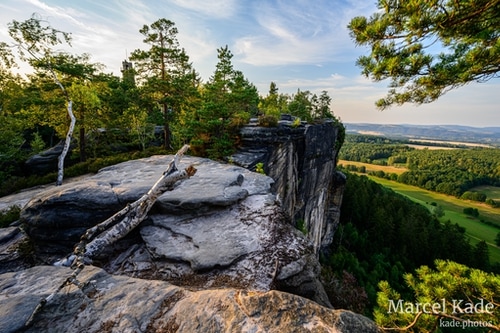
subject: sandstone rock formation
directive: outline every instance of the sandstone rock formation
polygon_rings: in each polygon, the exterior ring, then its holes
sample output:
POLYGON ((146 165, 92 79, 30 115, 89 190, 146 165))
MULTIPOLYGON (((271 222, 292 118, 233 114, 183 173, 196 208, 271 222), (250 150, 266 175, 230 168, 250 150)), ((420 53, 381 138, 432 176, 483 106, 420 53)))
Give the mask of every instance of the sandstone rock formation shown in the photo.
MULTIPOLYGON (((160 197, 144 222, 135 231, 106 250, 81 272, 78 278, 85 286, 81 289, 71 286, 58 293, 35 318, 33 326, 25 330, 22 326, 40 300, 53 292, 71 274, 68 268, 47 266, 70 252, 86 229, 104 220, 148 191, 165 169, 173 156, 157 156, 123 163, 100 170, 98 174, 37 192, 24 207, 21 214, 22 233, 17 226, 0 231, 0 316, 0 332, 328 332, 377 332, 377 326, 366 317, 347 311, 333 310, 318 278, 320 271, 318 252, 329 244, 337 222, 344 178, 335 171, 337 128, 331 123, 293 127, 291 121, 282 121, 278 128, 270 129, 248 126, 242 131, 243 147, 231 160, 248 168, 185 156, 180 164, 196 166, 197 173, 160 197), (258 162, 264 163, 268 176, 249 171, 258 162), (303 220, 303 233, 293 226, 303 220)), ((25 192, 20 199, 24 204, 27 196, 25 192)), ((8 206, 16 201, 8 198, 8 206)))
POLYGON ((33 263, 29 252, 31 251, 29 239, 18 227, 12 226, 13 227, 0 228, 0 274, 11 271, 19 270, 30 267, 33 263))
POLYGON ((27 270, 0 275, 0 332, 6 333, 23 332, 64 332, 68 333, 135 332, 175 332, 184 333, 255 332, 263 333, 282 332, 334 332, 365 333, 378 332, 377 327, 369 319, 348 311, 328 309, 301 297, 286 293, 275 291, 266 292, 234 289, 215 289, 199 291, 192 291, 172 285, 163 281, 146 280, 108 274, 101 269, 90 266, 84 269, 79 277, 84 286, 81 290, 73 286, 68 287, 55 297, 38 316, 34 324, 29 329, 24 329, 23 325, 41 298, 51 293, 71 270, 67 268, 48 266, 38 266, 27 270))
POLYGON ((57 145, 31 157, 25 162, 26 167, 31 172, 35 174, 45 174, 45 173, 57 171, 58 159, 62 152, 64 147, 64 142, 62 141, 57 144, 57 145))
MULTIPOLYGON (((96 262, 112 274, 125 274, 136 277, 160 279, 192 288, 233 287, 262 290, 268 290, 280 287, 310 298, 323 305, 331 306, 318 278, 320 268, 311 245, 303 235, 290 224, 271 191, 273 180, 269 177, 229 164, 222 164, 204 158, 183 157, 182 164, 195 166, 198 170, 194 176, 184 181, 176 188, 159 197, 148 218, 140 227, 139 231, 106 251, 96 262)), ((76 182, 53 188, 41 193, 28 202, 20 214, 24 229, 34 243, 43 261, 50 263, 70 252, 84 230, 102 221, 127 204, 136 200, 152 186, 172 158, 171 156, 156 156, 128 162, 102 169, 98 174, 76 182)))
POLYGON ((241 130, 241 148, 229 159, 234 163, 253 170, 258 163, 262 163, 267 174, 274 179, 273 190, 278 196, 286 213, 290 216, 296 225, 301 227, 313 244, 314 250, 316 254, 325 249, 331 244, 334 232, 339 222, 342 195, 345 183, 345 176, 340 172, 336 170, 339 134, 340 128, 331 121, 327 120, 322 123, 294 125, 292 116, 283 116, 277 127, 259 127, 255 121, 241 130))

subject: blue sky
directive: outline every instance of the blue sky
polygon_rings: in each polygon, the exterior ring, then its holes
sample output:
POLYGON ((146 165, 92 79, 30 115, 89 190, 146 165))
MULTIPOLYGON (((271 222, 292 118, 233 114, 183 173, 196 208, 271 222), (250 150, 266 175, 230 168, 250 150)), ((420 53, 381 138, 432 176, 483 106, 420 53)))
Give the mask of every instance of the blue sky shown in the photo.
POLYGON ((77 54, 88 53, 92 55, 92 61, 104 64, 107 71, 119 76, 121 63, 132 50, 146 47, 138 30, 145 24, 150 24, 162 17, 174 21, 179 31, 178 38, 181 46, 185 48, 195 68, 206 81, 213 73, 217 59, 217 48, 227 45, 233 54, 233 66, 244 73, 249 80, 256 85, 262 95, 267 94, 270 82, 276 82, 280 92, 292 94, 299 89, 319 93, 325 89, 333 99, 332 107, 335 114, 344 122, 407 124, 455 124, 475 126, 500 126, 500 79, 493 79, 486 83, 474 83, 450 92, 436 102, 421 106, 407 105, 378 112, 374 106, 374 102, 385 95, 388 82, 374 83, 360 75, 361 69, 355 66, 356 58, 369 50, 354 45, 349 36, 346 26, 352 17, 361 15, 368 16, 376 10, 375 0, 209 0, 16 0, 0 0, 0 41, 9 41, 6 29, 7 22, 27 19, 36 12, 58 29, 72 33, 73 40, 71 52, 77 54))

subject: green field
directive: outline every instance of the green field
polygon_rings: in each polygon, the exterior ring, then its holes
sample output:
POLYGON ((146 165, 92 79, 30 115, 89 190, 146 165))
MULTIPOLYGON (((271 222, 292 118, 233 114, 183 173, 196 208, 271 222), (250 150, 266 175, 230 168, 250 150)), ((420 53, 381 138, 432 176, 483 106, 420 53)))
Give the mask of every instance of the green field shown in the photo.
POLYGON ((377 171, 383 171, 386 173, 394 173, 399 175, 400 174, 408 170, 406 167, 388 166, 372 164, 367 163, 359 162, 344 160, 339 160, 337 165, 346 167, 348 165, 353 165, 357 167, 359 167, 363 166, 366 168, 366 172, 377 171))
MULTIPOLYGON (((496 236, 500 231, 500 209, 496 208, 492 208, 484 204, 461 200, 454 197, 429 191, 416 187, 380 178, 369 176, 370 179, 399 193, 408 197, 412 200, 432 209, 432 201, 443 207, 445 214, 441 219, 443 221, 451 220, 452 223, 456 223, 465 228, 466 234, 470 237, 472 245, 481 240, 485 240, 488 244, 490 255, 490 261, 500 263, 500 248, 496 246, 494 240, 496 236), (466 207, 478 208, 480 215, 477 219, 471 217, 464 214, 462 209, 466 207), (480 219, 496 224, 496 226, 480 222, 480 219)), ((490 191, 496 191, 500 189, 496 188, 490 187, 490 191)))

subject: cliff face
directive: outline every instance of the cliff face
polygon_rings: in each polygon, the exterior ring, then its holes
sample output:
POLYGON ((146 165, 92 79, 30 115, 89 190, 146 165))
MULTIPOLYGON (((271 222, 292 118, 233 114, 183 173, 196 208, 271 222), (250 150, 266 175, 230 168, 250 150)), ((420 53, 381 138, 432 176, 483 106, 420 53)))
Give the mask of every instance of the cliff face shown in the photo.
POLYGON ((241 131, 242 145, 238 152, 231 157, 231 161, 236 164, 254 170, 258 163, 262 163, 266 174, 274 179, 273 190, 277 195, 282 204, 284 211, 291 217, 293 222, 298 229, 304 232, 313 245, 316 254, 324 250, 331 244, 334 232, 339 221, 342 196, 345 184, 345 176, 336 169, 337 150, 340 130, 331 120, 318 124, 302 124, 295 127, 291 118, 284 117, 278 127, 268 128, 257 126, 255 122, 245 127, 241 131))

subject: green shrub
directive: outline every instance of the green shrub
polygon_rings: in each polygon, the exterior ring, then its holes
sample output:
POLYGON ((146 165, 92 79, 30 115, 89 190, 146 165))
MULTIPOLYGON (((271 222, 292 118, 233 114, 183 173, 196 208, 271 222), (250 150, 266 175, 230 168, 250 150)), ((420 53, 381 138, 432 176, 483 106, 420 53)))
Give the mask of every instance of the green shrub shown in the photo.
POLYGON ((243 127, 243 126, 248 124, 250 120, 251 117, 249 113, 247 112, 238 112, 240 113, 236 113, 232 118, 230 122, 230 127, 234 127, 238 128, 243 127))
POLYGON ((264 127, 277 127, 278 123, 278 118, 274 115, 263 115, 258 117, 258 125, 264 127))
POLYGON ((464 208, 463 211, 464 214, 469 215, 474 217, 478 217, 479 216, 479 212, 477 208, 467 207, 468 208, 464 208))
POLYGON ((466 191, 461 195, 460 199, 467 200, 469 200, 481 202, 485 202, 487 198, 487 196, 483 193, 471 191, 466 191))
POLYGON ((212 137, 211 145, 208 147, 206 149, 207 154, 210 159, 218 160, 230 155, 234 152, 235 147, 235 140, 231 139, 231 137, 226 133, 222 133, 222 135, 212 137))
POLYGON ((30 145, 32 149, 33 154, 37 154, 41 152, 45 149, 45 143, 42 138, 38 131, 33 134, 33 138, 31 142, 30 141, 30 145))
POLYGON ((296 223, 296 228, 301 231, 304 235, 307 235, 308 231, 306 227, 304 219, 298 219, 296 223))
POLYGON ((256 168, 255 171, 262 174, 265 174, 264 168, 264 164, 261 162, 260 162, 256 164, 256 168))
POLYGON ((499 203, 494 200, 490 198, 486 199, 485 203, 489 205, 494 208, 498 207, 500 206, 499 203))

